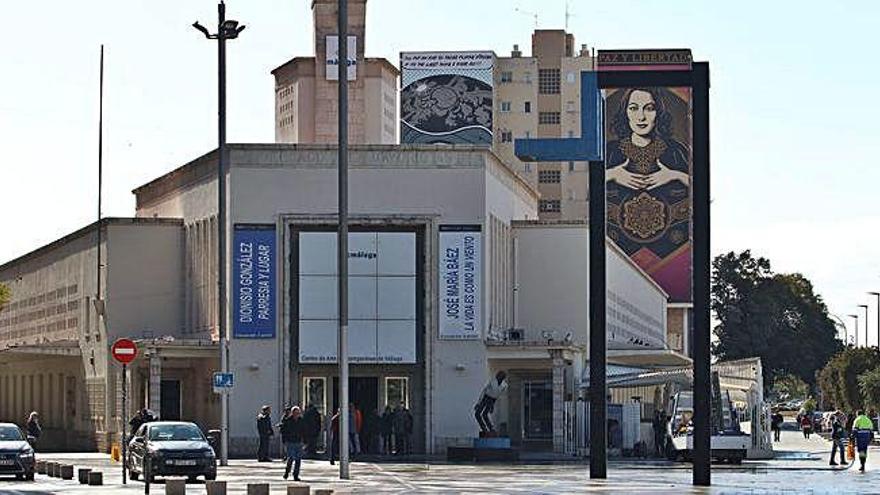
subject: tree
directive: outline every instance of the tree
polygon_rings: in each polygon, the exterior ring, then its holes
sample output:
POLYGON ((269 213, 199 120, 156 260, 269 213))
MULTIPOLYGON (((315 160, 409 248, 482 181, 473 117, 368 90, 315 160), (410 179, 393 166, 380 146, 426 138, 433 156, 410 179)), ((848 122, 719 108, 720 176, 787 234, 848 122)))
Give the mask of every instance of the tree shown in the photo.
POLYGON ((812 387, 816 382, 815 370, 819 369, 843 347, 837 336, 837 329, 828 316, 827 308, 819 295, 815 294, 811 282, 800 274, 774 274, 767 258, 754 258, 749 250, 738 254, 733 252, 718 256, 713 260, 712 307, 718 322, 713 331, 717 339, 713 345, 713 355, 724 360, 758 356, 762 360, 765 388, 780 376, 791 373, 812 387))
POLYGON ((4 309, 11 299, 11 291, 7 285, 0 283, 0 312, 4 309))
POLYGON ((810 391, 810 387, 806 382, 796 375, 790 373, 777 376, 772 385, 771 392, 775 397, 782 400, 796 398, 803 398, 807 397, 810 391))
POLYGON ((858 376, 858 384, 865 407, 877 410, 880 410, 880 366, 864 373, 858 376))
POLYGON ((818 386, 822 394, 826 407, 832 407, 848 411, 854 411, 864 406, 866 401, 865 387, 861 383, 860 377, 866 373, 880 367, 880 352, 875 348, 846 348, 831 359, 817 374, 818 386))

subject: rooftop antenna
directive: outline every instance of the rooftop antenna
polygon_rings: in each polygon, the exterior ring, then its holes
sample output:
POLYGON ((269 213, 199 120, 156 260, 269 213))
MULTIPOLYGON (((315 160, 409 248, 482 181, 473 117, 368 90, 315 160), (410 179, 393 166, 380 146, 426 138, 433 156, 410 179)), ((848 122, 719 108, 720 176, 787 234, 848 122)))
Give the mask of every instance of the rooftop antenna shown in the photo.
POLYGON ((539 25, 538 20, 538 13, 536 12, 532 12, 524 10, 516 6, 515 10, 516 12, 533 17, 534 21, 534 25, 535 29, 537 29, 539 25))
POLYGON ((569 22, 570 18, 575 16, 575 15, 571 13, 570 4, 571 3, 567 0, 565 2, 565 31, 568 32, 569 30, 569 22))

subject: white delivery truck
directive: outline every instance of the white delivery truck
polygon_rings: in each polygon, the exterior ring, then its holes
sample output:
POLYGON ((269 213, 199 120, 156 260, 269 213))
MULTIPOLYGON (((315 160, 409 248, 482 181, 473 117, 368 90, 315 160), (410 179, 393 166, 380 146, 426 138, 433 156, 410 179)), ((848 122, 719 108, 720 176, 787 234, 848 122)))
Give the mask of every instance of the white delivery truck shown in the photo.
MULTIPOLYGON (((711 439, 711 456, 716 461, 740 464, 745 457, 751 442, 750 435, 741 431, 735 410, 731 406, 731 402, 727 393, 719 393, 713 399, 716 413, 712 415, 710 426, 712 432, 711 439)), ((669 460, 692 460, 693 444, 693 394, 690 390, 676 393, 671 399, 668 410, 666 453, 669 460)))

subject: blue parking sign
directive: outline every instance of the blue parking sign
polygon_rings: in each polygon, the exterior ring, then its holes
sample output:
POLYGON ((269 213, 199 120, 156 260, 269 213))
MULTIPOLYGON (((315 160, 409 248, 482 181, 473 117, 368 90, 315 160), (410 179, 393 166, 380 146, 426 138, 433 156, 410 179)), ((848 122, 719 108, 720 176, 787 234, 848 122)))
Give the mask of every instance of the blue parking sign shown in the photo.
POLYGON ((234 378, 233 373, 214 372, 213 377, 213 387, 215 393, 225 393, 229 392, 232 388, 234 383, 234 378))

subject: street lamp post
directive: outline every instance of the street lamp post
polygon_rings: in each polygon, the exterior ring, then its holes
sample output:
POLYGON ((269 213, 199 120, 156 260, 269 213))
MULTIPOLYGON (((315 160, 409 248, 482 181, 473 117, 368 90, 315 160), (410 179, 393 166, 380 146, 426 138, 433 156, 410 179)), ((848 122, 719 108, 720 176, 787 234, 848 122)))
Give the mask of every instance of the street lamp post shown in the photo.
POLYGON ((829 312, 829 316, 833 317, 837 322, 834 326, 838 326, 844 330, 844 345, 845 347, 849 344, 848 335, 848 330, 845 324, 841 318, 835 314, 829 312))
MULTIPOLYGON (((865 347, 869 347, 868 340, 868 313, 869 307, 865 304, 861 304, 857 307, 864 309, 865 313, 865 322, 864 326, 865 336, 865 347)), ((878 345, 880 345, 880 342, 878 342, 878 345)))
MULTIPOLYGON (((226 144, 226 95, 225 40, 234 39, 246 28, 235 20, 225 20, 225 5, 222 0, 218 3, 218 26, 216 34, 212 34, 197 21, 191 25, 209 39, 218 41, 218 165, 217 170, 218 194, 218 330, 221 372, 228 373, 228 366, 226 296, 226 273, 225 260, 226 238, 226 193, 225 176, 228 159, 228 152, 226 144)), ((228 464, 228 394, 221 394, 221 443, 220 464, 224 466, 228 464)))
POLYGON ((857 349, 858 345, 858 315, 852 314, 851 314, 847 316, 852 317, 855 323, 855 333, 854 331, 855 339, 855 346, 857 349))
MULTIPOLYGON (((878 342, 878 349, 880 349, 880 292, 869 291, 868 294, 877 297, 877 320, 878 342)), ((867 318, 866 320, 866 326, 867 324, 867 318)))

